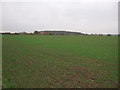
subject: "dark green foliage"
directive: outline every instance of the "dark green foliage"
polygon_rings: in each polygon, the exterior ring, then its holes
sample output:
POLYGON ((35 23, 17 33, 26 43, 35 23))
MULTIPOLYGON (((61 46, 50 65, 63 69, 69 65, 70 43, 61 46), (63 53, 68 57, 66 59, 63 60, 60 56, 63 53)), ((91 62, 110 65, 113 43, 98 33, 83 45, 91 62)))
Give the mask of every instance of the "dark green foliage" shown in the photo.
POLYGON ((34 31, 34 34, 39 34, 39 31, 34 31))
POLYGON ((107 34, 107 36, 111 36, 111 34, 107 34))

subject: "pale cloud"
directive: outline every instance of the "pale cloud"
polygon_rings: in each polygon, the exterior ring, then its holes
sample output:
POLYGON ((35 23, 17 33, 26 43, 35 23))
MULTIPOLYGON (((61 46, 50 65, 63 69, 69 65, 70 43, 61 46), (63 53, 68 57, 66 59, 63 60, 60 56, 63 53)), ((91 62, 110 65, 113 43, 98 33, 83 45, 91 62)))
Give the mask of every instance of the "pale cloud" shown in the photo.
POLYGON ((118 2, 120 0, 0 0, 3 2, 118 2))
POLYGON ((0 3, 0 31, 2 31, 2 3, 0 3))
MULTIPOLYGON (((118 31, 118 7, 117 0, 109 0, 89 0, 89 2, 86 0, 85 1, 81 0, 57 0, 39 0, 39 2, 36 1, 38 0, 34 0, 34 2, 31 1, 33 0, 29 0, 32 2, 7 2, 7 0, 4 0, 4 3, 2 3, 3 7, 2 6, 3 14, 3 30, 6 31, 10 31, 14 32, 14 31, 18 32, 23 31, 31 32, 35 30, 53 29, 60 30, 58 29, 76 31, 90 33, 117 33, 118 31)), ((18 1, 20 0, 16 0, 14 1, 18 1)))

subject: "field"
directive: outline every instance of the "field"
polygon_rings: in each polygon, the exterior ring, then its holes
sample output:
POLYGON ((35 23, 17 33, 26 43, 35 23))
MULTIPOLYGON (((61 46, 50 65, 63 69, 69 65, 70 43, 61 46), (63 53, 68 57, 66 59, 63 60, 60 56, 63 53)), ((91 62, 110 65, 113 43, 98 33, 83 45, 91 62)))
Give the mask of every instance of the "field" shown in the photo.
POLYGON ((2 38, 3 41, 2 46, 2 52, 3 84, 3 88, 11 88, 9 87, 16 88, 116 88, 118 85, 118 37, 116 36, 66 36, 68 35, 62 36, 57 36, 53 35, 49 36, 45 35, 42 36, 38 35, 3 35, 2 38))
POLYGON ((2 35, 0 35, 0 90, 2 87, 2 35))

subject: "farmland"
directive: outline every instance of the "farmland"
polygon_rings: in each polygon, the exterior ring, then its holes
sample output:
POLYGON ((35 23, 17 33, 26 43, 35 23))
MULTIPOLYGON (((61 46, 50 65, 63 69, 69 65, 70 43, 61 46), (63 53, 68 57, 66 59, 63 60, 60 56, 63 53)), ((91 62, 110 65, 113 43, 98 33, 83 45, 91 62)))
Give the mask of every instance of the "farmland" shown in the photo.
POLYGON ((16 88, 116 88, 118 84, 118 37, 116 36, 85 36, 63 35, 42 35, 3 35, 2 38, 2 58, 3 80, 2 85, 3 83, 3 88, 11 88, 9 87, 16 88))
POLYGON ((0 35, 0 90, 2 87, 2 35, 0 35))

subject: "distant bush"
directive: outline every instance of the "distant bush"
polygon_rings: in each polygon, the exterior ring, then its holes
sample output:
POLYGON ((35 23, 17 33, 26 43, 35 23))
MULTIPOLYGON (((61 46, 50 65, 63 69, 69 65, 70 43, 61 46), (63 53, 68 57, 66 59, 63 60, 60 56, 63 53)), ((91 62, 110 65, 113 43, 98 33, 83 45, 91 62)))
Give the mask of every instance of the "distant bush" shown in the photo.
POLYGON ((107 34, 107 36, 111 36, 111 34, 107 34))
POLYGON ((40 32, 38 31, 34 31, 34 34, 38 34, 40 32))

